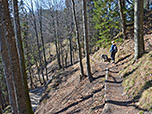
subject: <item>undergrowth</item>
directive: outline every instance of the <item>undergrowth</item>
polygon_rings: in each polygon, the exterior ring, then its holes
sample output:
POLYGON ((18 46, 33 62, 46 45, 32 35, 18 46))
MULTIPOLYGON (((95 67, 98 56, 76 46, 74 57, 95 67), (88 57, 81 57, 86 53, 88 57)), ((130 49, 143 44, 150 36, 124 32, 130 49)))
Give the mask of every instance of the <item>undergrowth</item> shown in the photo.
POLYGON ((139 60, 134 63, 132 61, 125 65, 125 69, 123 69, 119 74, 123 76, 124 82, 123 80, 124 91, 129 97, 133 97, 137 102, 137 105, 141 108, 147 110, 152 110, 152 50, 151 52, 144 54, 139 60))

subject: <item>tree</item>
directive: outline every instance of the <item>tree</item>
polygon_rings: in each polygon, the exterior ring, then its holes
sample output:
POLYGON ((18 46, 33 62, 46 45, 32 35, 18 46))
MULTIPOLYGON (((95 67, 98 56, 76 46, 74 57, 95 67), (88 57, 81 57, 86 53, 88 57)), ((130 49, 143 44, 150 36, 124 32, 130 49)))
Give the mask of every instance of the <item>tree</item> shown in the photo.
POLYGON ((88 32, 87 21, 87 15, 86 4, 86 0, 83 0, 83 21, 84 27, 83 25, 84 33, 85 47, 85 54, 86 58, 87 72, 88 77, 90 82, 94 81, 93 80, 93 76, 92 78, 90 63, 89 50, 88 36, 88 32))
MULTIPOLYGON (((44 63, 46 74, 47 79, 48 81, 48 77, 47 64, 46 55, 45 51, 44 40, 43 30, 42 21, 42 6, 41 5, 43 4, 39 4, 38 7, 39 8, 38 11, 38 15, 40 28, 40 35, 42 43, 43 53, 44 59, 44 63)), ((43 73, 43 70, 42 71, 43 73)))
POLYGON ((57 56, 56 55, 57 59, 59 68, 60 70, 62 68, 61 63, 60 55, 59 42, 59 34, 58 27, 59 29, 58 25, 59 27, 58 20, 59 22, 58 17, 58 12, 56 9, 55 14, 55 15, 54 19, 55 17, 54 24, 55 38, 56 54, 57 56))
POLYGON ((1 50, 2 57, 3 67, 4 73, 7 86, 9 97, 9 103, 11 106, 12 111, 17 114, 17 104, 15 98, 16 100, 15 95, 15 91, 13 81, 12 73, 11 68, 11 64, 9 59, 8 50, 5 37, 6 28, 3 27, 5 26, 4 19, 4 13, 3 15, 4 9, 2 8, 3 4, 1 0, 0 3, 0 18, 1 16, 0 21, 0 34, 1 50))
POLYGON ((135 60, 142 56, 145 51, 143 35, 143 19, 144 5, 144 0, 135 0, 134 13, 134 35, 135 49, 135 54, 134 56, 135 60))
POLYGON ((18 10, 18 4, 17 0, 12 0, 13 10, 13 14, 14 18, 13 21, 14 23, 15 37, 17 45, 18 52, 19 56, 21 72, 23 80, 25 91, 26 98, 26 102, 28 107, 27 110, 28 108, 28 113, 30 114, 34 114, 32 110, 31 103, 29 95, 29 92, 27 80, 27 75, 25 65, 24 52, 22 42, 21 33, 20 24, 18 10))
POLYGON ((126 18, 124 13, 125 5, 125 1, 123 0, 118 0, 120 13, 121 20, 122 22, 121 23, 122 27, 123 37, 125 40, 127 38, 126 31, 126 18))
MULTIPOLYGON (((33 0, 31 0, 31 8, 32 6, 31 10, 33 17, 33 21, 36 38, 37 44, 38 55, 39 61, 39 69, 38 73, 40 73, 40 72, 42 65, 43 67, 41 58, 40 45, 38 33, 36 19, 36 17, 34 13, 34 9, 33 6, 34 8, 33 4, 33 0)), ((44 76, 43 69, 41 73, 42 73, 43 82, 46 84, 46 82, 44 76)))
POLYGON ((73 8, 72 6, 73 14, 73 21, 74 19, 75 26, 76 32, 75 30, 76 34, 77 44, 79 56, 80 69, 81 73, 81 79, 84 75, 84 71, 82 61, 82 54, 80 42, 79 33, 78 28, 78 24, 75 11, 75 4, 74 0, 72 0, 72 4, 73 8))
MULTIPOLYGON (((28 114, 28 106, 26 102, 25 101, 27 98, 28 97, 24 94, 26 93, 24 87, 21 69, 20 67, 19 56, 17 50, 15 38, 15 36, 12 25, 10 16, 9 9, 8 1, 4 0, 1 0, 1 7, 3 11, 0 12, 4 16, 4 20, 2 20, 3 26, 2 30, 5 30, 5 37, 2 37, 1 41, 3 41, 2 43, 4 44, 7 50, 5 53, 7 55, 8 59, 7 61, 11 62, 10 63, 10 67, 13 79, 12 81, 14 85, 13 85, 15 92, 16 107, 17 113, 15 114, 28 114)), ((7 63, 3 64, 6 65, 6 64, 7 63)), ((3 59, 5 59, 4 57, 3 59)))
POLYGON ((98 31, 96 37, 99 38, 100 38, 97 43, 103 47, 105 47, 109 44, 111 43, 111 39, 115 38, 113 37, 115 36, 119 33, 121 29, 120 22, 120 15, 118 10, 119 6, 118 8, 118 2, 114 0, 113 1, 103 0, 94 0, 94 7, 95 7, 93 11, 94 11, 93 20, 94 24, 95 24, 94 28, 98 31))
POLYGON ((67 21, 66 22, 67 26, 67 30, 71 32, 68 33, 69 39, 68 37, 69 42, 70 54, 70 61, 72 66, 73 64, 73 57, 72 53, 73 51, 72 38, 73 28, 72 23, 73 25, 72 16, 72 11, 71 13, 72 9, 70 6, 72 5, 70 5, 71 1, 70 3, 71 0, 66 0, 65 3, 66 1, 67 12, 66 10, 67 21), (68 22, 70 22, 69 26, 68 23, 68 22), (70 15, 69 16, 69 14, 70 14, 70 15))

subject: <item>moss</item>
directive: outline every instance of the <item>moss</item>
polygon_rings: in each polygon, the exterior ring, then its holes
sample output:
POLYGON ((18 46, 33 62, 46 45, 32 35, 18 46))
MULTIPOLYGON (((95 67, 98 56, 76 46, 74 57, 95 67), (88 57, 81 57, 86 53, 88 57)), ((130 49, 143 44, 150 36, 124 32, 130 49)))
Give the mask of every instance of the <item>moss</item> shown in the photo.
POLYGON ((152 107, 152 98, 151 100, 152 96, 152 87, 148 89, 143 92, 141 97, 139 101, 139 105, 141 108, 150 110, 152 107))
MULTIPOLYGON (((139 103, 139 107, 140 107, 147 110, 151 110, 152 108, 152 76, 152 57, 150 53, 152 53, 152 51, 149 53, 144 55, 139 59, 136 61, 133 60, 124 65, 124 69, 121 70, 119 74, 119 75, 123 76, 124 80, 123 82, 124 92, 131 97, 134 97, 139 96, 139 100, 138 98, 139 103)), ((142 111, 141 114, 143 113, 142 111)))
POLYGON ((139 114, 144 114, 144 111, 140 111, 139 114))

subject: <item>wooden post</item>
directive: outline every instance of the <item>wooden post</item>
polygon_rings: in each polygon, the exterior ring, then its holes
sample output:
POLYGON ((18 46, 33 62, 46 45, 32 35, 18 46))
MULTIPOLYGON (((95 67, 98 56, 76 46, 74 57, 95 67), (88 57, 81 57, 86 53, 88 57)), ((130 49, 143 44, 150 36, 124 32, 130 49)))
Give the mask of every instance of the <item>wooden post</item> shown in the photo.
POLYGON ((105 88, 105 93, 104 98, 105 96, 105 103, 108 99, 107 98, 107 85, 108 75, 109 69, 107 67, 106 69, 105 82, 105 86, 104 90, 105 88))

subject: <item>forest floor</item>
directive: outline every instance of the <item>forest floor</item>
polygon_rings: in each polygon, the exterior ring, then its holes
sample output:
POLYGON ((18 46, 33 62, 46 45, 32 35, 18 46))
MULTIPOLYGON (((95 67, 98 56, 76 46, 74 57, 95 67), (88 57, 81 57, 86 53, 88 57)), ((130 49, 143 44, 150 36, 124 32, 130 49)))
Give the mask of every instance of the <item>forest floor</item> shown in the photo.
MULTIPOLYGON (((124 43, 118 46, 118 52, 116 56, 116 64, 106 62, 102 62, 100 58, 100 54, 107 54, 110 58, 109 50, 105 49, 101 49, 91 55, 91 67, 92 75, 95 79, 91 84, 87 77, 80 82, 80 75, 79 62, 69 67, 64 70, 58 70, 48 75, 53 76, 52 81, 48 85, 46 90, 43 88, 38 88, 30 91, 30 93, 33 109, 35 112, 35 114, 152 114, 151 112, 147 112, 143 109, 137 107, 135 100, 125 94, 123 90, 124 89, 122 85, 123 81, 124 81, 120 75, 121 70, 126 68, 126 66, 133 58, 134 52, 133 30, 130 30, 130 33, 128 35, 129 39, 124 41, 124 43), (107 97, 108 101, 106 103, 104 98, 105 91, 104 89, 106 68, 109 68, 109 75, 107 83, 107 97)), ((145 48, 147 53, 152 51, 152 33, 151 24, 144 24, 144 30, 145 48)), ((50 67, 57 64, 53 63, 48 64, 48 70, 53 69, 50 67)), ((142 73, 146 71, 143 70, 138 72, 142 73)), ((85 65, 85 59, 83 59, 83 64, 85 65)), ((86 75, 86 65, 84 67, 86 75)), ((131 72, 132 74, 134 70, 131 72)))
MULTIPOLYGON (((122 81, 123 81, 119 75, 119 71, 123 68, 123 64, 124 64, 129 61, 132 57, 129 53, 128 55, 124 55, 118 58, 117 59, 116 64, 109 63, 107 62, 103 62, 99 59, 94 58, 92 54, 91 60, 92 72, 92 73, 95 80, 91 83, 89 82, 88 78, 83 79, 85 80, 80 81, 79 65, 78 63, 73 66, 68 68, 62 73, 56 76, 48 86, 48 88, 45 92, 45 97, 38 107, 36 111, 35 110, 35 114, 102 114, 102 112, 105 106, 104 91, 105 69, 109 67, 109 77, 107 82, 108 84, 107 92, 109 101, 107 103, 110 107, 106 113, 107 114, 138 114, 138 113, 143 110, 137 108, 133 99, 129 98, 124 94, 123 93, 122 81)), ((100 49, 98 53, 104 52, 100 49)), ((149 113, 145 113, 143 114, 147 114, 149 113)), ((82 61, 85 62, 85 60, 82 61)))
MULTIPOLYGON (((118 46, 119 51, 116 57, 116 64, 106 62, 102 62, 100 58, 100 54, 107 54, 109 57, 109 51, 105 49, 101 49, 91 55, 91 67, 92 75, 95 79, 91 84, 87 77, 80 82, 80 74, 79 63, 74 64, 74 65, 67 68, 65 70, 55 71, 54 74, 50 74, 51 77, 53 75, 52 81, 48 85, 46 90, 43 88, 34 89, 34 90, 30 92, 32 103, 33 108, 36 114, 102 114, 104 109, 105 110, 108 105, 108 109, 105 114, 152 114, 147 112, 143 109, 139 108, 136 104, 135 99, 130 98, 124 93, 122 84, 123 80, 119 73, 124 68, 127 63, 131 61, 134 55, 133 50, 134 52, 134 44, 132 39, 128 39, 122 44, 118 46), (107 83, 107 96, 108 100, 109 101, 105 102, 104 92, 105 93, 104 89, 106 68, 109 68, 109 75, 107 83), (41 102, 39 102, 40 100, 41 98, 41 102)), ((152 31, 148 33, 145 37, 145 43, 146 51, 152 51, 152 31)), ((85 59, 83 59, 83 64, 85 64, 85 59)), ((85 73, 86 75, 86 68, 84 65, 85 73)), ((52 66, 50 63, 48 66, 52 66)))
POLYGON ((107 68, 109 68, 109 76, 107 82, 107 93, 106 97, 107 101, 105 106, 104 109, 105 110, 103 114, 139 114, 140 111, 142 111, 142 109, 139 109, 136 107, 134 99, 130 98, 129 98, 123 93, 123 89, 122 84, 123 80, 121 76, 118 75, 118 74, 122 67, 121 65, 124 64, 123 61, 122 63, 118 63, 115 65, 111 65, 107 68))

